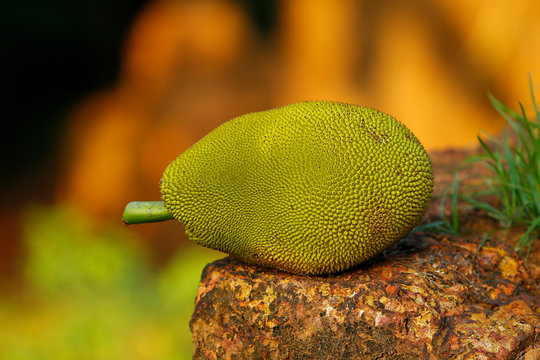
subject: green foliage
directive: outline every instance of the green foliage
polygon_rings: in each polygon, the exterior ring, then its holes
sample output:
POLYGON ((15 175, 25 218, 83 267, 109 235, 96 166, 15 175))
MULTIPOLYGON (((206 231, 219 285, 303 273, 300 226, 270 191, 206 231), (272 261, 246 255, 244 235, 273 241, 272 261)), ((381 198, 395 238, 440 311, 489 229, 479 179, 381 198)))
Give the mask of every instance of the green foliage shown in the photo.
POLYGON ((24 238, 27 248, 26 258, 23 264, 25 276, 23 289, 17 294, 0 294, 0 358, 8 360, 45 359, 192 359, 191 337, 188 325, 202 268, 220 255, 210 250, 195 246, 182 249, 166 268, 156 272, 152 270, 134 234, 122 226, 106 226, 99 229, 82 215, 67 208, 33 208, 28 211, 24 224, 25 229, 24 238))
MULTIPOLYGON (((470 158, 469 162, 477 163, 487 168, 492 176, 485 177, 481 189, 470 195, 458 194, 458 175, 456 171, 452 186, 443 196, 440 209, 440 216, 441 220, 425 224, 413 230, 415 232, 430 229, 434 231, 456 235, 460 233, 458 218, 458 198, 464 200, 476 208, 484 210, 491 217, 497 220, 504 226, 508 227, 515 224, 525 224, 528 228, 515 247, 520 254, 527 246, 529 252, 533 239, 540 237, 540 112, 534 96, 532 80, 529 75, 530 90, 535 119, 531 122, 527 117, 524 107, 520 102, 520 113, 516 113, 490 95, 493 106, 507 120, 508 128, 504 131, 501 139, 486 135, 488 141, 478 137, 479 142, 486 153, 470 158), (451 220, 447 219, 444 214, 445 202, 451 193, 451 220), (500 206, 495 206, 483 200, 487 196, 497 199, 500 206)), ((489 235, 484 235, 481 246, 488 240, 489 235)))
POLYGON ((486 135, 489 142, 477 137, 485 153, 475 157, 470 160, 485 166, 493 175, 484 179, 484 188, 472 196, 462 196, 472 205, 486 211, 488 215, 499 221, 503 226, 510 226, 517 223, 528 225, 528 229, 516 246, 516 250, 520 252, 527 246, 530 248, 533 238, 540 236, 540 115, 534 94, 532 80, 529 75, 530 90, 535 116, 535 121, 529 121, 522 104, 520 102, 520 114, 513 111, 490 95, 493 106, 507 121, 508 126, 500 140, 491 136, 486 135), (495 207, 480 199, 484 196, 495 196, 499 201, 501 206, 495 207))
POLYGON ((134 245, 134 239, 129 239, 130 234, 118 228, 112 227, 104 229, 97 234, 92 231, 92 224, 83 216, 72 209, 64 208, 53 211, 42 208, 29 209, 26 216, 24 240, 29 251, 24 268, 28 279, 32 284, 40 289, 49 293, 60 293, 64 292, 70 295, 89 292, 96 293, 110 293, 118 290, 118 285, 122 283, 122 289, 133 290, 145 281, 144 277, 149 275, 149 271, 142 253, 134 245))

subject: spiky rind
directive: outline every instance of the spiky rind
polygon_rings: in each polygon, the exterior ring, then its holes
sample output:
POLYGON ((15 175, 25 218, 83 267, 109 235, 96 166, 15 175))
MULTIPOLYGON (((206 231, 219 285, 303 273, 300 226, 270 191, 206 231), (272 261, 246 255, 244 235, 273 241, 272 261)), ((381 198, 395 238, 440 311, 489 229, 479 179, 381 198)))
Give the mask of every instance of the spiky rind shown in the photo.
POLYGON ((317 275, 339 272, 372 258, 409 232, 421 219, 429 203, 433 186, 433 177, 430 159, 419 141, 406 127, 391 116, 370 108, 327 101, 315 101, 298 103, 271 110, 239 116, 221 125, 182 154, 168 166, 163 175, 161 188, 162 197, 169 212, 185 225, 188 236, 199 244, 234 255, 248 262, 296 273, 317 275))

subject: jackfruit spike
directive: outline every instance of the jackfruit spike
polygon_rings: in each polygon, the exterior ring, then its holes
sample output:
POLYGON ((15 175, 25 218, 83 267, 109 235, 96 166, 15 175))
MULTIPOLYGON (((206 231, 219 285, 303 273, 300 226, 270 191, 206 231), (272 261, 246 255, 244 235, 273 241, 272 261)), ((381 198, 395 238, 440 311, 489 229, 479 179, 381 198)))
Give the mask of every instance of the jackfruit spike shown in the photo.
POLYGON ((166 221, 167 220, 174 220, 173 216, 167 211, 163 201, 135 201, 127 204, 123 214, 123 220, 124 224, 128 225, 145 223, 166 221))

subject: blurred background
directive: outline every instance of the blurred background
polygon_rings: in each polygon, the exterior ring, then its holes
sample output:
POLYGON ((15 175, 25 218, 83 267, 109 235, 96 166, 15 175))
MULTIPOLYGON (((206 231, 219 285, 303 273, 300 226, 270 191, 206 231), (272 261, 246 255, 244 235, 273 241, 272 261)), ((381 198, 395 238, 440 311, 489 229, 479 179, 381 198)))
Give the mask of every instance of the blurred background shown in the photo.
POLYGON ((3 4, 0 16, 2 47, 0 62, 2 117, 1 127, 2 153, 0 220, 0 359, 190 359, 191 341, 188 324, 202 268, 222 254, 191 245, 177 221, 125 228, 120 220, 124 205, 131 200, 159 200, 159 180, 166 165, 210 130, 234 116, 302 100, 327 99, 372 106, 395 116, 412 130, 428 150, 473 146, 481 130, 494 134, 504 125, 489 104, 488 91, 515 109, 521 100, 527 110, 531 109, 527 75, 530 71, 538 94, 540 87, 540 2, 533 0, 410 0, 355 1, 351 0, 129 0, 103 1, 24 0, 3 4))

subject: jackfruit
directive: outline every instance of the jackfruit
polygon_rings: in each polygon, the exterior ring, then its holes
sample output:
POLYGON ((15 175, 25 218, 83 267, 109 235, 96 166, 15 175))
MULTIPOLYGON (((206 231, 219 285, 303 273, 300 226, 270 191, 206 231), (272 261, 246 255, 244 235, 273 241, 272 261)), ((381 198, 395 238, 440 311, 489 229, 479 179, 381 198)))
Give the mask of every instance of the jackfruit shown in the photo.
POLYGON ((321 275, 343 271, 372 258, 406 235, 421 219, 429 203, 433 187, 433 175, 430 159, 420 142, 404 125, 391 116, 371 108, 329 101, 311 101, 293 104, 270 110, 240 116, 222 124, 176 158, 165 170, 161 182, 162 199, 169 214, 184 224, 188 237, 198 244, 230 254, 246 262, 299 274, 321 275))

